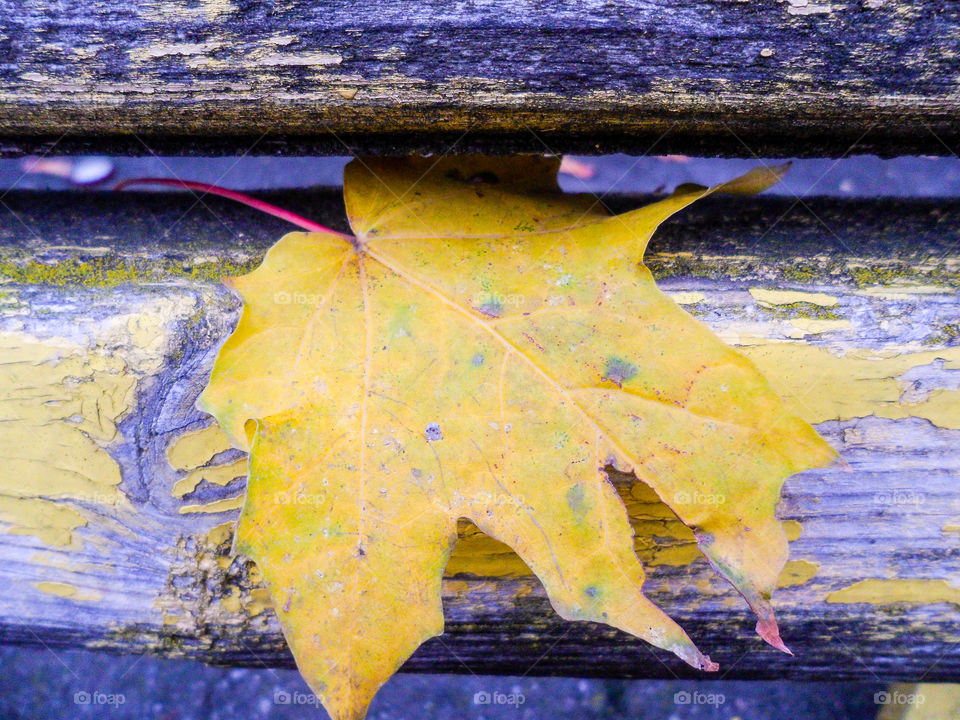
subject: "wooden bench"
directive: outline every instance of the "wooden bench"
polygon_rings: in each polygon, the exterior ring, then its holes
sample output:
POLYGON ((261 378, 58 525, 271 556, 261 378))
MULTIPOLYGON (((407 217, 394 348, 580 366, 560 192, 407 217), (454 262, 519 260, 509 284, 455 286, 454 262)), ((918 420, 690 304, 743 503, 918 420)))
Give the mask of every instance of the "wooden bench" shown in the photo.
MULTIPOLYGON (((0 133, 7 155, 47 149, 128 152, 342 152, 459 151, 636 151, 737 154, 944 153, 960 141, 960 64, 950 49, 960 31, 960 4, 781 2, 679 2, 666 12, 649 3, 607 3, 573 14, 559 4, 477 4, 450 10, 440 3, 336 4, 320 9, 242 10, 227 0, 136 5, 109 0, 64 11, 52 2, 2 7, 8 32, 0 66, 0 133)), ((0 428, 0 641, 154 653, 231 664, 288 664, 292 662, 253 565, 229 555, 229 535, 243 489, 244 460, 193 406, 218 346, 237 320, 239 305, 217 280, 252 268, 287 226, 245 208, 182 194, 12 193, 0 197, 0 428)), ((640 483, 615 477, 637 530, 637 553, 650 571, 648 591, 733 678, 952 680, 960 676, 960 343, 960 201, 770 199, 707 199, 661 228, 650 247, 649 266, 676 300, 760 365, 780 392, 842 452, 852 470, 811 471, 787 481, 781 514, 792 536, 792 561, 773 600, 792 659, 761 644, 742 600, 700 560, 691 535, 640 483)), ((605 626, 564 623, 553 613, 538 583, 508 550, 465 525, 443 589, 448 632, 421 648, 405 667, 410 670, 656 677, 690 676, 676 660, 605 626)), ((270 200, 344 230, 341 197, 318 191, 275 194, 270 200)), ((642 199, 613 198, 614 209, 637 206, 642 199)))
POLYGON ((0 47, 0 128, 8 154, 43 148, 56 141, 61 149, 101 148, 143 154, 145 142, 156 151, 247 150, 257 140, 257 152, 345 152, 446 150, 457 140, 457 151, 527 152, 615 151, 696 153, 841 155, 857 142, 861 152, 943 154, 960 142, 956 116, 960 70, 954 51, 960 26, 960 3, 889 0, 838 3, 825 0, 676 0, 668 8, 645 0, 615 0, 582 7, 551 0, 540 2, 481 0, 470 3, 423 1, 292 3, 263 7, 226 0, 106 1, 65 6, 46 0, 25 4, 7 0, 1 3, 7 38, 0 47))

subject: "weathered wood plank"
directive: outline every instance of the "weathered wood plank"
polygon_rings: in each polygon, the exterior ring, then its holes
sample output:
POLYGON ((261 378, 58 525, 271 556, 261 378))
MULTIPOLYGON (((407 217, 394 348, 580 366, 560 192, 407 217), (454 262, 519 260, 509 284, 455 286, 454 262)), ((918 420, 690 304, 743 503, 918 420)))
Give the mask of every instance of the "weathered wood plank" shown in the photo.
MULTIPOLYGON (((0 584, 0 640, 162 653, 225 663, 288 664, 289 656, 253 566, 229 555, 229 529, 243 485, 243 459, 193 406, 218 345, 237 319, 238 305, 214 278, 252 265, 284 229, 275 221, 208 197, 195 207, 191 195, 11 194, 2 200, 16 216, 0 227, 0 497, 0 584)), ((651 247, 651 264, 678 301, 759 364, 781 393, 842 452, 851 469, 814 470, 787 481, 781 515, 790 521, 793 561, 774 600, 794 660, 768 649, 754 636, 746 605, 698 557, 691 536, 642 484, 615 477, 637 530, 637 553, 650 571, 649 595, 682 623, 731 677, 856 678, 955 680, 960 676, 958 609, 960 602, 960 249, 960 203, 809 202, 811 211, 783 200, 706 201, 662 228, 651 247)), ((604 626, 565 623, 554 615, 539 585, 506 549, 465 526, 443 588, 448 633, 418 650, 406 669, 425 670, 659 677, 688 672, 672 659, 604 626)), ((333 194, 298 193, 272 199, 342 228, 341 203, 333 194)))
POLYGON ((959 142, 960 2, 773 0, 746 2, 680 0, 666 5, 642 0, 585 3, 545 2, 416 2, 236 3, 231 0, 122 2, 20 2, 0 1, 0 134, 8 154, 43 148, 66 134, 60 148, 143 153, 143 140, 154 149, 208 151, 246 150, 259 139, 253 152, 344 152, 344 143, 362 152, 445 151, 456 141, 460 152, 573 151, 647 151, 655 143, 660 152, 798 155, 842 154, 859 141, 858 152, 945 154, 959 142))

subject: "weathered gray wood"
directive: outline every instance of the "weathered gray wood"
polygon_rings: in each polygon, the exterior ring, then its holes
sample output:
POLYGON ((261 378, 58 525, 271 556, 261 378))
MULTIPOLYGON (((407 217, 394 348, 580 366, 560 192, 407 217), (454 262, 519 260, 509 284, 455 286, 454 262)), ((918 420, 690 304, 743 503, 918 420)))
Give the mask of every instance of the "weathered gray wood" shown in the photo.
POLYGON ((824 0, 680 1, 666 5, 645 0, 586 3, 413 1, 256 4, 219 0, 129 3, 118 0, 25 3, 0 1, 0 131, 7 154, 42 149, 66 134, 58 147, 143 153, 145 141, 152 149, 209 151, 304 152, 344 153, 344 144, 365 152, 445 151, 456 141, 459 151, 633 151, 751 154, 844 154, 859 140, 858 152, 945 154, 958 143, 960 3, 895 0, 835 3, 824 0))
MULTIPOLYGON (((289 664, 290 658, 251 565, 229 555, 228 523, 237 510, 214 511, 243 492, 239 456, 214 435, 195 434, 210 421, 193 408, 217 346, 237 320, 237 303, 214 278, 252 265, 285 228, 273 220, 209 197, 196 206, 191 195, 11 194, 2 199, 12 214, 0 226, 0 518, 8 532, 0 536, 0 640, 189 656, 220 663, 289 664), (187 483, 197 465, 203 481, 187 483)), ((778 388, 841 452, 851 468, 810 471, 786 482, 781 516, 793 521, 792 573, 774 597, 784 636, 797 657, 784 657, 760 643, 745 604, 702 561, 676 521, 626 476, 615 477, 638 529, 638 553, 650 572, 647 590, 732 677, 842 678, 956 680, 960 677, 958 606, 960 598, 960 349, 958 345, 960 204, 809 201, 810 211, 780 199, 715 199, 700 204, 661 229, 650 248, 651 265, 682 304, 759 364, 778 388)), ((660 677, 689 672, 671 658, 604 626, 565 623, 553 614, 540 587, 504 549, 466 528, 443 588, 448 633, 420 649, 405 667, 411 670, 660 677)), ((290 193, 271 199, 342 228, 341 201, 332 194, 290 193)), ((615 207, 640 203, 618 198, 615 207)))

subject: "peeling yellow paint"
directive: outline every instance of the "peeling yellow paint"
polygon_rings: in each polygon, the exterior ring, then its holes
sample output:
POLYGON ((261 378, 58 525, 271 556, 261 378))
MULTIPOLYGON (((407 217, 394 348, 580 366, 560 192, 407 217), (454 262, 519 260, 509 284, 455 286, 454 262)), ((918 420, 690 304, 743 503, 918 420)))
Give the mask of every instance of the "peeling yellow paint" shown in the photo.
POLYGON ((78 593, 77 588, 73 585, 68 583, 43 581, 34 583, 34 587, 44 593, 66 598, 74 598, 78 593))
POLYGON ((800 339, 809 335, 846 330, 852 328, 851 321, 844 319, 793 318, 789 321, 793 329, 786 335, 793 338, 800 339))
POLYGON ((825 348, 796 343, 763 342, 759 344, 741 346, 740 351, 754 362, 779 394, 796 409, 805 420, 812 423, 869 416, 897 419, 912 417, 924 418, 941 427, 960 430, 960 390, 932 389, 921 399, 914 402, 903 395, 910 385, 899 378, 910 369, 930 364, 938 359, 944 360, 944 370, 960 369, 960 348, 947 348, 943 350, 899 353, 895 351, 881 352, 859 349, 838 355, 825 348))
POLYGON ((247 604, 246 609, 249 614, 254 617, 269 609, 273 609, 273 604, 268 591, 266 588, 253 588, 250 593, 251 601, 247 604))
MULTIPOLYGON (((116 315, 97 322, 95 335, 78 340, 59 337, 42 339, 24 332, 0 332, 0 416, 5 420, 0 438, 0 517, 10 533, 35 536, 47 545, 80 548, 75 529, 132 508, 120 487, 122 479, 119 466, 107 449, 121 439, 117 424, 135 408, 138 379, 162 366, 169 335, 168 324, 173 316, 193 311, 195 301, 159 298, 139 312, 116 315)), ((96 535, 87 538, 95 543, 96 535)))
POLYGON ((38 538, 47 545, 64 547, 69 546, 78 548, 79 544, 72 533, 76 528, 86 525, 87 519, 74 508, 46 500, 31 498, 15 498, 0 494, 0 521, 11 525, 9 533, 19 535, 30 535, 38 538))
POLYGON ((778 587, 790 587, 804 584, 810 581, 817 573, 819 569, 819 564, 815 562, 801 559, 797 560, 789 561, 782 572, 778 583, 778 587))
POLYGON ((205 504, 186 505, 179 509, 179 514, 217 513, 241 508, 245 497, 241 496, 219 500, 205 504))
POLYGON ((942 527, 942 533, 960 533, 960 524, 947 524, 942 527))
POLYGON ((692 291, 687 292, 680 292, 666 293, 674 302, 680 305, 692 305, 706 301, 706 297, 702 292, 692 291))
POLYGON ((786 535, 789 542, 792 542, 798 539, 802 533, 802 524, 795 520, 785 520, 782 524, 786 535))
POLYGON ((797 303, 809 303, 823 307, 834 307, 838 302, 838 298, 824 293, 792 290, 782 290, 758 288, 749 288, 750 295, 759 303, 766 306, 785 305, 797 303))
POLYGON ((634 547, 638 557, 644 565, 655 566, 661 565, 678 566, 688 565, 701 557, 693 531, 681 522, 667 505, 661 501, 652 488, 640 481, 635 481, 628 488, 622 487, 618 488, 625 505, 635 533, 634 547))
POLYGON ((830 603, 868 603, 876 605, 887 605, 900 603, 921 604, 949 603, 960 606, 960 590, 941 579, 869 579, 859 581, 845 588, 828 593, 825 600, 830 603))
POLYGON ((195 490, 201 482, 206 482, 221 486, 225 486, 235 478, 246 476, 247 472, 247 461, 245 457, 230 464, 199 468, 175 483, 172 489, 172 496, 179 498, 195 490))
POLYGON ((472 523, 461 521, 458 529, 460 537, 448 562, 445 572, 445 576, 455 576, 461 574, 473 575, 483 577, 512 577, 532 575, 532 571, 508 546, 484 534, 472 523))
POLYGON ((175 438, 167 448, 166 454, 169 464, 177 470, 190 470, 204 466, 216 455, 231 448, 229 440, 224 432, 215 423, 199 430, 189 432, 175 438))
POLYGON ((32 552, 28 560, 31 564, 67 572, 91 575, 103 572, 105 568, 100 564, 83 563, 75 562, 73 554, 60 552, 59 548, 52 551, 32 552))
POLYGON ((65 341, 42 341, 22 333, 1 333, 0 344, 0 414, 6 421, 0 438, 0 457, 3 469, 0 475, 0 520, 13 526, 10 532, 33 535, 50 544, 70 545, 73 530, 87 523, 84 509, 121 504, 126 500, 118 488, 122 478, 117 464, 102 447, 117 438, 116 422, 132 408, 137 376, 128 372, 127 361, 108 352, 92 352, 65 341))
POLYGON ((942 286, 928 285, 906 285, 893 288, 881 286, 862 289, 854 291, 853 294, 891 300, 902 300, 913 295, 944 294, 955 294, 956 291, 942 286))
POLYGON ((221 597, 221 603, 223 608, 227 611, 232 613, 236 613, 240 612, 242 606, 241 601, 242 594, 240 589, 236 587, 229 587, 226 594, 221 597))
POLYGON ((101 601, 102 597, 100 593, 95 591, 82 591, 72 584, 63 582, 42 581, 34 583, 34 587, 41 592, 76 601, 91 602, 101 601))
POLYGON ((217 547, 226 541, 232 538, 235 527, 235 523, 231 521, 214 526, 208 532, 206 538, 207 543, 213 547, 217 547))

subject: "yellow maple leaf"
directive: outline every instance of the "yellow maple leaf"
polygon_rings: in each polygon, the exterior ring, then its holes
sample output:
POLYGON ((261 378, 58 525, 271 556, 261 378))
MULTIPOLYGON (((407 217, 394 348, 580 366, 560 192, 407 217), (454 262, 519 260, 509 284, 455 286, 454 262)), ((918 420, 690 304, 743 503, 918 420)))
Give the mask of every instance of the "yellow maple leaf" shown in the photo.
POLYGON ((608 465, 637 474, 695 531, 700 547, 713 566, 736 586, 759 615, 758 630, 770 643, 783 648, 768 598, 787 559, 786 537, 774 514, 782 481, 795 472, 831 463, 836 453, 806 423, 784 406, 755 367, 661 293, 640 260, 652 231, 668 216, 711 191, 755 192, 779 180, 780 170, 757 170, 715 189, 686 185, 659 203, 610 217, 592 196, 561 194, 556 185, 557 160, 543 158, 355 159, 345 171, 345 201, 354 236, 296 232, 281 238, 258 269, 229 283, 245 300, 241 322, 221 349, 200 406, 215 416, 236 446, 250 451, 249 482, 234 547, 257 561, 300 669, 334 719, 361 718, 376 691, 420 644, 443 631, 440 584, 461 516, 512 548, 540 578, 556 611, 566 619, 604 622, 675 653, 696 668, 716 669, 675 622, 642 595, 644 572, 633 551, 633 533, 624 506, 603 470, 608 465))

